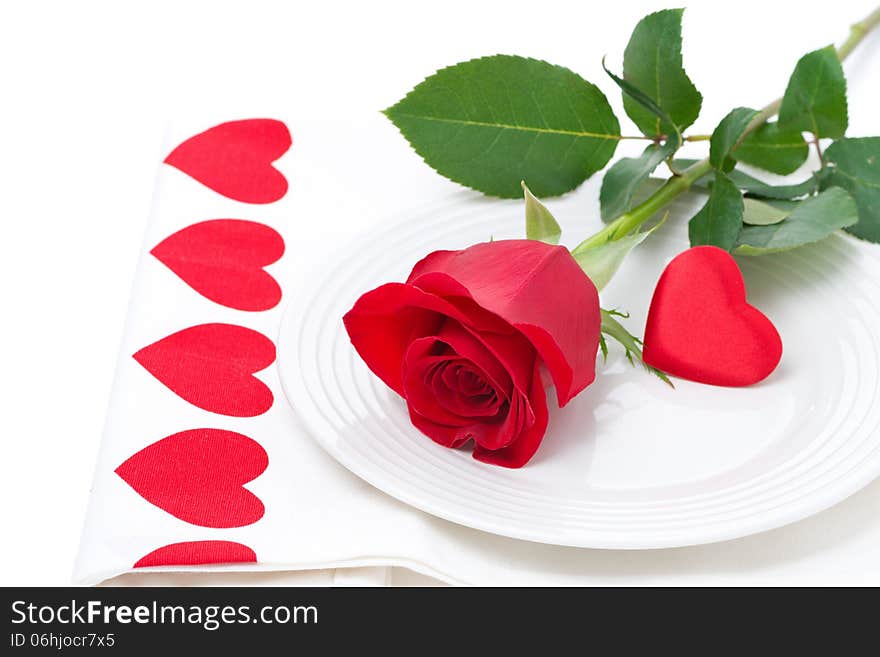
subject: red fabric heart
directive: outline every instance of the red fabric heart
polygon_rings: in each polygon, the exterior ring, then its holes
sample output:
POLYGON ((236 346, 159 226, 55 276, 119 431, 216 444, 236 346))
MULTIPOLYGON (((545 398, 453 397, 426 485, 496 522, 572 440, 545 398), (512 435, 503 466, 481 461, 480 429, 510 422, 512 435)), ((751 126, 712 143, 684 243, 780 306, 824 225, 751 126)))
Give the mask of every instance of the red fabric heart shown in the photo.
POLYGON ((235 325, 212 323, 193 326, 170 335, 136 352, 133 357, 157 379, 179 396, 198 407, 211 412, 238 417, 252 417, 265 413, 273 404, 273 394, 267 385, 252 375, 270 365, 275 361, 275 346, 268 338, 253 330, 235 325))
POLYGON ((287 179, 271 165, 288 150, 292 142, 290 134, 284 123, 271 119, 251 119, 224 123, 189 138, 174 149, 165 159, 166 163, 180 170, 215 191, 229 198, 246 203, 263 204, 277 201, 285 195, 288 187, 287 179))
POLYGON ((261 445, 249 437, 227 430, 204 428, 184 431, 166 437, 146 447, 130 457, 114 471, 146 500, 181 520, 200 526, 218 528, 239 527, 257 522, 264 514, 264 507, 259 498, 242 486, 262 474, 268 464, 268 456, 261 445))
POLYGON ((775 369, 782 355, 782 343, 776 328, 766 316, 746 302, 745 284, 740 271, 732 256, 724 250, 710 246, 698 246, 685 251, 670 262, 659 279, 650 307, 645 333, 643 356, 645 363, 676 376, 698 382, 722 386, 746 386, 763 380, 775 369))
POLYGON ((236 542, 213 540, 202 541, 184 542, 167 545, 151 552, 140 559, 132 566, 136 568, 164 566, 179 566, 232 563, 253 563, 257 561, 255 552, 247 546, 236 542))
POLYGON ((222 305, 244 311, 263 311, 275 307, 281 299, 281 290, 275 279, 262 268, 279 260, 284 251, 284 241, 277 231, 261 223, 235 219, 216 219, 196 223, 172 234, 151 250, 152 254, 200 294, 222 305))

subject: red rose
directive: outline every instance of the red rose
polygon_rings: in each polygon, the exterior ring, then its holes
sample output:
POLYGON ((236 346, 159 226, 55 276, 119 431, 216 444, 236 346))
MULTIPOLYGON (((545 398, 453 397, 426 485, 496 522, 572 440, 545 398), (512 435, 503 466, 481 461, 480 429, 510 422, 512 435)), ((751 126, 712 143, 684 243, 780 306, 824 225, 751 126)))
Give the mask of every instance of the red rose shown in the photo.
POLYGON ((510 240, 479 244, 460 251, 435 251, 416 264, 405 284, 389 283, 364 294, 343 319, 353 345, 372 371, 406 400, 413 425, 437 443, 453 448, 474 440, 473 456, 479 461, 510 467, 521 467, 534 455, 546 431, 548 416, 546 398, 540 370, 543 363, 555 385, 560 408, 594 380, 601 318, 596 288, 565 248, 530 240, 510 240))

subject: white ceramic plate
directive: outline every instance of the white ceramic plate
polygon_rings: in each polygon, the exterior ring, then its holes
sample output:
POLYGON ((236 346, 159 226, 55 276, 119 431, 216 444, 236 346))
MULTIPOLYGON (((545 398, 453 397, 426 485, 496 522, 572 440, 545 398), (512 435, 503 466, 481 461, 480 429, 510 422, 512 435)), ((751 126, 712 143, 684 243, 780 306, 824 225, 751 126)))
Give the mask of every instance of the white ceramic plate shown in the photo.
MULTIPOLYGON (((338 461, 372 485, 421 510, 464 525, 515 538, 564 545, 599 548, 658 548, 711 542, 742 536, 796 521, 841 501, 880 474, 880 262, 867 246, 837 235, 819 246, 763 258, 739 258, 751 301, 775 322, 785 344, 782 364, 765 382, 749 388, 727 389, 677 381, 675 391, 627 362, 612 344, 608 363, 598 362, 597 381, 562 410, 552 408, 548 433, 533 461, 518 471, 477 463, 468 452, 441 448, 410 426, 404 402, 372 375, 350 346, 340 318, 360 294, 384 282, 404 280, 412 264, 433 249, 462 248, 485 239, 522 236, 522 203, 458 201, 440 205, 360 241, 355 249, 335 259, 289 302, 279 339, 279 369, 287 398, 315 439, 338 461)), ((602 296, 603 306, 631 310, 630 330, 641 334, 652 289, 665 263, 686 246, 683 225, 665 227, 634 252, 602 296)))

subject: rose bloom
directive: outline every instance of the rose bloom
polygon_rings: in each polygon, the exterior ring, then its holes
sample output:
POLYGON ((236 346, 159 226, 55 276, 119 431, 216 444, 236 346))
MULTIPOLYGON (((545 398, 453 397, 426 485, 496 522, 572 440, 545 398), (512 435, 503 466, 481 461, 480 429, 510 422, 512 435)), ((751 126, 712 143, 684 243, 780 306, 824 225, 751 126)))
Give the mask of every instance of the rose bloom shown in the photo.
POLYGON ((560 408, 594 380, 601 320, 597 289, 565 248, 531 240, 508 240, 478 244, 461 251, 435 251, 416 264, 405 283, 387 283, 363 295, 343 319, 353 345, 370 369, 406 401, 413 425, 438 444, 455 449, 473 440, 473 457, 480 461, 513 468, 524 466, 533 456, 546 433, 548 413, 543 372, 554 383, 560 408))

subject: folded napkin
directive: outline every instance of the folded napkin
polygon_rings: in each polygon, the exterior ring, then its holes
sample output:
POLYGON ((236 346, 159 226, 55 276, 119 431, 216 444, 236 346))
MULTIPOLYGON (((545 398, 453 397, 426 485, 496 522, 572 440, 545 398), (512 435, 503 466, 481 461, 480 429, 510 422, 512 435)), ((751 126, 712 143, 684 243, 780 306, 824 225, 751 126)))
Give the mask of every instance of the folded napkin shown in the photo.
MULTIPOLYGON (((874 513, 880 502, 880 483, 875 483, 833 509, 786 528, 722 544, 640 552, 566 548, 508 539, 452 524, 409 507, 362 482, 325 454, 298 422, 281 389, 274 361, 281 315, 291 292, 309 282, 320 283, 319 266, 357 235, 369 240, 371 227, 450 195, 475 203, 489 202, 440 178, 423 165, 388 124, 378 117, 357 123, 255 119, 174 124, 169 130, 165 161, 160 163, 153 209, 139 265, 74 580, 91 585, 128 573, 127 583, 176 583, 217 582, 218 573, 259 573, 250 583, 388 584, 391 566, 403 567, 448 583, 550 585, 880 583, 880 522, 874 513)), ((564 201, 580 216, 591 216, 596 190, 595 179, 564 201)))

